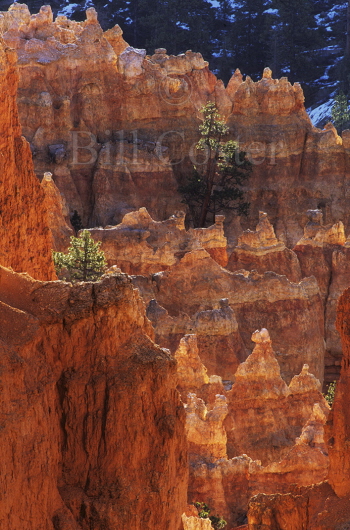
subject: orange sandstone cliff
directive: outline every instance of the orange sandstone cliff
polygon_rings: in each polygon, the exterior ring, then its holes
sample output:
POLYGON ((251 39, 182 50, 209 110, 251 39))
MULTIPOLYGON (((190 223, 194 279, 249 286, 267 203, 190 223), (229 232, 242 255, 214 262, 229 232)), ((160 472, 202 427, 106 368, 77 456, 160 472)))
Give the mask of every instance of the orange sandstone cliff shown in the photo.
POLYGON ((39 282, 1 267, 0 272, 0 347, 2 362, 1 385, 1 416, 0 527, 5 530, 21 528, 25 530, 102 530, 108 528, 163 528, 178 530, 186 499, 187 481, 187 462, 183 407, 176 391, 175 360, 152 342, 152 328, 145 317, 143 303, 126 275, 110 275, 96 283, 73 285, 61 282, 39 282))
POLYGON ((177 353, 178 365, 178 380, 182 395, 186 402, 186 430, 189 447, 190 472, 188 494, 189 502, 199 501, 207 503, 215 512, 223 515, 229 524, 229 528, 234 527, 245 521, 249 498, 257 493, 286 493, 294 490, 295 486, 308 486, 326 479, 328 471, 328 457, 324 437, 324 428, 329 408, 320 391, 320 382, 310 373, 306 364, 301 373, 293 378, 289 386, 281 379, 278 364, 271 347, 271 343, 267 329, 254 332, 252 339, 256 344, 253 353, 238 368, 232 390, 226 392, 212 376, 209 380, 199 358, 194 335, 188 335, 181 342, 177 353), (216 395, 207 391, 210 386, 216 395), (189 392, 186 397, 186 387, 189 392))
POLYGON ((328 481, 322 484, 317 484, 308 488, 296 488, 287 495, 273 495, 259 494, 251 499, 248 512, 249 530, 301 530, 335 530, 344 529, 348 526, 350 510, 349 491, 350 491, 349 472, 350 453, 349 448, 349 428, 350 424, 349 413, 349 325, 350 303, 350 290, 346 289, 340 298, 338 305, 337 318, 337 327, 340 334, 344 353, 340 379, 337 384, 336 396, 326 427, 326 435, 325 440, 328 447, 329 459, 328 481))
POLYGON ((152 327, 145 315, 144 303, 126 275, 107 275, 99 282, 73 285, 56 281, 51 256, 52 240, 46 207, 50 207, 53 215, 64 218, 64 208, 57 191, 47 177, 41 186, 33 171, 28 142, 21 136, 16 107, 16 56, 0 41, 0 84, 3 98, 0 104, 1 234, 0 285, 1 426, 0 503, 0 528, 6 530, 104 530, 108 528, 156 528, 179 529, 187 495, 187 445, 185 435, 185 413, 176 388, 176 363, 169 353, 154 344, 152 327))
POLYGON ((2 39, 0 39, 0 89, 2 96, 0 119, 0 230, 0 265, 8 266, 19 272, 27 272, 39 280, 52 280, 56 278, 51 257, 51 251, 53 244, 51 233, 49 229, 46 211, 44 207, 45 196, 38 180, 34 173, 29 144, 21 135, 21 128, 19 122, 16 102, 18 79, 16 68, 16 52, 8 48, 2 39))
MULTIPOLYGON (((131 210, 146 207, 155 220, 163 220, 181 207, 181 198, 177 189, 194 162, 194 145, 198 139, 199 109, 209 100, 214 101, 227 120, 231 137, 237 139, 253 161, 253 171, 247 192, 251 207, 249 220, 242 219, 243 228, 255 226, 259 210, 266 211, 276 229, 276 236, 289 246, 295 244, 302 235, 308 209, 322 208, 328 224, 342 218, 347 230, 349 226, 347 179, 348 140, 344 135, 344 142, 332 127, 320 130, 313 127, 305 110, 303 93, 299 83, 291 85, 286 78, 273 79, 271 70, 265 69, 261 80, 256 83, 236 72, 226 88, 211 72, 200 54, 189 51, 179 56, 169 56, 165 50, 135 50, 123 40, 121 27, 117 26, 103 33, 93 9, 88 9, 86 22, 76 22, 60 16, 54 21, 50 7, 44 6, 39 14, 31 15, 25 4, 15 4, 2 14, 1 31, 7 44, 17 50, 20 79, 18 95, 19 108, 24 134, 31 144, 37 173, 41 178, 45 171, 50 171, 59 189, 64 194, 71 212, 77 210, 86 226, 116 224, 131 210)), ((228 218, 230 244, 235 242, 240 232, 239 221, 228 218)))

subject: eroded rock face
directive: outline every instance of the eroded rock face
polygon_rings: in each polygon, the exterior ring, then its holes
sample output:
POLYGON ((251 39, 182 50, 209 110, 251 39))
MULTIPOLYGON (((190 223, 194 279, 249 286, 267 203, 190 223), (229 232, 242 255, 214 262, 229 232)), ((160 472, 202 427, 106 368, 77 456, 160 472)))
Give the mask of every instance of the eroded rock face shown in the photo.
POLYGON ((153 299, 149 303, 147 307, 147 315, 155 328, 155 341, 163 347, 169 348, 171 352, 175 352, 184 334, 196 333, 196 346, 199 355, 206 367, 209 375, 217 375, 226 380, 232 380, 239 364, 247 358, 247 351, 242 341, 234 311, 230 307, 228 299, 220 299, 218 308, 209 310, 201 311, 190 317, 186 314, 182 313, 177 316, 172 316, 153 299))
POLYGON ((305 364, 300 375, 294 377, 288 387, 281 377, 279 364, 272 349, 271 342, 268 331, 264 329, 254 333, 252 339, 256 345, 251 355, 239 366, 235 375, 235 381, 232 388, 227 394, 229 401, 229 414, 225 423, 228 436, 228 457, 234 457, 245 453, 253 459, 261 461, 264 465, 279 461, 289 452, 297 437, 301 435, 302 428, 310 417, 315 403, 320 403, 324 414, 328 414, 328 407, 321 393, 320 382, 308 370, 305 364))
POLYGON ((339 222, 334 225, 323 226, 323 215, 321 210, 310 210, 307 212, 309 220, 304 229, 304 235, 293 249, 297 255, 299 260, 303 276, 309 276, 314 275, 318 282, 324 302, 326 301, 328 295, 331 272, 331 260, 332 252, 344 245, 346 240, 343 223, 339 222))
POLYGON ((51 256, 51 251, 53 244, 44 203, 45 199, 44 193, 34 173, 29 144, 22 136, 18 116, 16 101, 18 78, 16 70, 16 54, 5 45, 4 41, 0 37, 0 88, 2 95, 0 118, 0 172, 1 176, 0 185, 0 265, 11 267, 18 272, 27 272, 35 278, 42 280, 52 280, 56 278, 51 256))
POLYGON ((302 529, 309 530, 345 530, 348 525, 348 517, 350 505, 349 500, 345 498, 338 498, 334 493, 331 487, 325 482, 306 488, 294 488, 293 493, 272 495, 260 494, 253 497, 249 504, 248 519, 249 523, 248 528, 254 530, 259 530, 263 527, 266 530, 298 530, 302 529))
POLYGON ((233 111, 228 118, 228 123, 244 149, 249 152, 254 165, 253 172, 249 182, 250 215, 257 219, 259 209, 267 212, 272 223, 276 228, 277 237, 285 242, 291 248, 302 236, 306 209, 324 208, 327 223, 335 223, 341 216, 347 227, 349 220, 346 210, 347 192, 343 189, 347 178, 347 168, 345 162, 347 151, 333 126, 320 130, 312 127, 303 107, 303 96, 301 87, 296 82, 293 87, 285 77, 278 80, 263 76, 261 80, 254 84, 249 77, 244 81, 237 72, 230 84, 232 91, 233 111))
POLYGON ((186 515, 185 512, 182 516, 183 530, 212 530, 212 526, 210 520, 207 518, 199 518, 198 516, 192 515, 186 515))
POLYGON ((284 494, 295 490, 296 486, 308 486, 326 479, 328 470, 328 457, 324 439, 324 427, 329 408, 320 391, 320 382, 310 373, 306 364, 300 375, 294 377, 289 387, 281 380, 278 364, 271 348, 271 341, 267 329, 254 332, 252 339, 256 344, 255 350, 238 369, 232 390, 226 393, 226 400, 221 395, 210 406, 210 413, 203 400, 191 393, 186 408, 189 446, 190 474, 188 500, 206 502, 215 513, 220 513, 233 528, 245 522, 250 497, 262 492, 284 494), (232 451, 232 444, 237 443, 237 454, 228 460, 224 453, 227 432, 227 452, 232 451), (208 419, 212 413, 216 421, 208 419), (226 434, 222 428, 223 418, 226 434))
MULTIPOLYGON (((265 70, 261 80, 256 83, 236 72, 226 88, 211 72, 200 54, 189 51, 177 57, 169 56, 163 48, 148 56, 145 51, 132 48, 123 40, 121 27, 117 26, 103 33, 97 21, 96 12, 88 11, 86 22, 75 22, 59 16, 54 22, 50 8, 45 7, 36 15, 31 15, 26 5, 16 4, 2 14, 1 31, 8 45, 17 49, 20 74, 19 104, 24 133, 33 146, 36 170, 39 176, 50 169, 59 188, 65 195, 71 212, 78 210, 86 226, 117 224, 128 211, 146 206, 155 219, 162 220, 181 207, 181 198, 176 188, 193 165, 193 148, 198 138, 199 108, 209 100, 216 102, 220 112, 228 121, 231 136, 248 152, 254 167, 249 184, 250 220, 242 220, 244 227, 253 226, 261 209, 268 213, 280 239, 292 246, 301 238, 306 209, 324 208, 328 221, 333 223, 341 216, 348 227, 346 154, 348 144, 344 134, 344 145, 333 127, 320 130, 313 127, 304 108, 302 89, 298 83, 291 85, 286 78, 273 79, 271 71, 265 70), (49 145, 64 145, 64 156, 50 153, 49 145)), ((228 219, 230 243, 237 240, 240 228, 228 219)))
POLYGON ((103 229, 98 228, 90 229, 91 234, 95 241, 101 241, 101 247, 104 252, 110 266, 115 265, 120 267, 122 271, 131 274, 149 275, 167 269, 176 263, 185 253, 198 248, 205 248, 221 266, 227 264, 227 255, 226 251, 227 241, 224 235, 223 224, 223 216, 217 216, 217 221, 213 226, 202 229, 191 229, 186 232, 184 223, 185 213, 181 211, 177 212, 165 221, 154 221, 148 212, 146 208, 141 208, 137 211, 128 213, 123 218, 121 224, 103 229))
POLYGON ((349 277, 348 252, 348 245, 345 237, 344 226, 341 221, 333 225, 323 225, 323 215, 321 210, 309 210, 307 213, 309 220, 304 229, 304 235, 294 248, 299 260, 303 276, 314 275, 317 279, 325 309, 325 335, 326 345, 325 368, 325 382, 329 383, 339 378, 341 358, 341 347, 340 338, 335 326, 337 305, 340 295, 348 285, 349 277))
POLYGON ((206 368, 202 363, 198 354, 197 339, 195 335, 187 335, 181 339, 175 354, 175 358, 177 362, 177 369, 178 387, 188 390, 193 389, 198 389, 209 383, 209 379, 206 368))
MULTIPOLYGON (((248 514, 249 528, 258 529, 263 525, 268 530, 298 530, 302 528, 313 530, 326 530, 345 529, 349 520, 349 493, 350 489, 349 480, 349 453, 347 441, 349 437, 349 409, 348 405, 349 395, 349 339, 349 310, 350 292, 348 288, 340 298, 338 306, 337 325, 342 341, 344 353, 342 366, 341 377, 337 384, 336 396, 331 410, 326 428, 326 443, 328 447, 330 465, 327 483, 300 490, 287 495, 258 495, 251 500, 248 514), (290 515, 287 521, 286 514, 290 515)), ((308 439, 310 421, 299 439, 308 439)), ((314 420, 318 417, 319 411, 315 409, 314 420)))
POLYGON ((329 421, 328 430, 328 441, 330 460, 330 464, 329 481, 335 492, 339 496, 343 497, 349 495, 350 489, 349 471, 350 469, 350 453, 348 445, 350 424, 350 413, 348 405, 349 381, 349 377, 350 373, 349 368, 349 312, 350 294, 348 288, 340 298, 338 306, 337 317, 337 327, 341 337, 342 342, 343 354, 341 377, 337 384, 336 394, 329 421))
POLYGON ((2 361, 1 409, 2 413, 1 448, 1 529, 12 530, 20 526, 26 530, 46 529, 82 530, 112 528, 128 528, 160 527, 178 530, 181 516, 186 504, 187 470, 183 407, 176 392, 175 361, 167 352, 156 346, 151 339, 153 331, 145 316, 143 303, 126 275, 110 275, 98 282, 75 285, 61 282, 40 282, 1 267, 0 272, 0 345, 2 361))
POLYGON ((310 366, 310 370, 318 379, 323 380, 324 346, 323 309, 316 280, 311 278, 305 279, 298 284, 290 283, 286 277, 269 272, 260 275, 255 272, 232 273, 219 266, 208 254, 205 250, 197 250, 188 253, 175 265, 168 270, 154 275, 152 283, 136 278, 135 283, 140 289, 147 303, 153 298, 175 318, 182 313, 192 315, 200 311, 210 310, 217 305, 220 299, 227 298, 235 314, 240 334, 247 349, 251 351, 251 329, 265 327, 272 330, 272 337, 277 352, 283 378, 288 382, 300 371, 305 361, 310 366))
POLYGON ((268 271, 273 271, 279 274, 286 275, 291 282, 299 282, 302 278, 302 276, 298 259, 294 252, 287 248, 283 242, 278 240, 275 234, 273 226, 271 225, 265 212, 259 212, 259 222, 255 231, 247 230, 238 238, 238 244, 234 249, 230 256, 227 269, 231 271, 237 271, 241 269, 250 270, 255 270, 261 273, 268 271))
POLYGON ((52 173, 45 173, 41 185, 45 193, 45 204, 48 215, 48 222, 53 238, 53 249, 56 251, 65 252, 69 245, 71 236, 75 235, 74 231, 70 223, 69 212, 64 198, 59 191, 52 178, 52 173))
POLYGON ((24 134, 32 145, 37 173, 41 177, 44 171, 51 171, 58 187, 64 194, 71 212, 77 209, 86 227, 120 223, 124 213, 145 206, 156 219, 162 220, 182 207, 172 164, 179 164, 197 136, 197 111, 217 89, 225 96, 225 89, 208 70, 208 65, 198 53, 191 52, 175 57, 162 52, 146 57, 146 51, 132 48, 122 39, 122 30, 117 26, 104 33, 98 23, 96 11, 89 9, 85 22, 75 22, 61 16, 54 21, 50 7, 44 6, 38 15, 31 15, 26 5, 14 4, 8 12, 2 13, 1 31, 7 44, 17 50, 20 76, 19 105, 24 134), (63 145, 60 153, 52 152, 49 146, 63 145), (189 138, 184 139, 190 129, 189 138))
POLYGON ((226 448, 227 438, 223 422, 228 412, 227 400, 224 396, 218 394, 211 410, 208 410, 203 400, 197 397, 196 394, 189 394, 188 402, 186 406, 186 431, 190 461, 192 463, 198 460, 209 462, 222 458, 227 458, 226 448))

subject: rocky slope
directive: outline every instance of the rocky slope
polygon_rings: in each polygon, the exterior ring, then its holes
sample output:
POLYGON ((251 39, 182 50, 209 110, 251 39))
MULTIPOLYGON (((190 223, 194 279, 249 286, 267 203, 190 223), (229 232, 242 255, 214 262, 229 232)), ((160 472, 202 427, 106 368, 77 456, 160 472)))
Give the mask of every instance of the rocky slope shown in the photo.
POLYGON ((167 269, 179 261, 184 254, 194 249, 203 248, 221 265, 225 266, 228 260, 227 253, 227 241, 224 235, 223 222, 224 216, 216 216, 215 224, 209 228, 185 230, 185 214, 182 210, 175 213, 169 218, 163 221, 157 221, 153 220, 146 208, 141 208, 137 211, 128 213, 123 218, 121 223, 115 226, 110 226, 104 229, 100 228, 89 229, 93 239, 101 242, 101 248, 105 253, 109 266, 116 265, 129 274, 149 275, 167 269))
MULTIPOLYGON (((155 298, 159 305, 168 311, 172 321, 161 311, 155 311, 151 317, 156 326, 158 340, 162 345, 161 337, 167 338, 184 324, 194 322, 199 326, 201 318, 207 329, 207 335, 221 335, 228 337, 230 331, 237 337, 236 346, 230 348, 229 355, 233 362, 232 353, 242 361, 244 353, 239 341, 240 336, 246 349, 251 350, 251 332, 258 327, 270 328, 283 375, 287 382, 300 371, 305 361, 310 365, 310 369, 318 378, 323 379, 324 352, 323 310, 318 287, 315 278, 304 279, 298 284, 291 283, 285 276, 280 276, 272 272, 261 273, 244 271, 232 273, 219 266, 203 248, 187 253, 181 260, 166 271, 155 274, 149 279, 142 277, 135 277, 134 282, 147 302, 155 298), (227 299, 234 312, 234 317, 238 324, 237 328, 231 315, 231 325, 228 318, 221 318, 222 313, 215 311, 210 315, 209 311, 220 307, 220 299, 227 299), (191 317, 187 319, 183 317, 183 313, 191 317), (162 333, 162 326, 167 326, 162 333)), ((225 358, 221 356, 222 367, 217 364, 217 375, 227 376, 221 372, 225 364, 225 358)))
MULTIPOLYGON (((179 529, 187 495, 187 446, 184 427, 184 410, 176 388, 176 364, 172 356, 153 343, 154 332, 145 314, 145 306, 129 277, 122 274, 105 276, 100 282, 74 285, 56 281, 51 257, 52 239, 49 225, 61 225, 65 217, 64 202, 47 174, 41 186, 34 173, 28 143, 21 135, 16 104, 17 75, 15 65, 16 55, 0 41, 0 85, 3 96, 0 102, 0 164, 2 179, 0 183, 1 223, 0 296, 1 405, 0 526, 5 530, 91 530, 156 527, 179 529), (11 269, 27 272, 20 274, 11 269)), ((65 239, 71 230, 66 224, 66 233, 56 233, 56 241, 65 239)))

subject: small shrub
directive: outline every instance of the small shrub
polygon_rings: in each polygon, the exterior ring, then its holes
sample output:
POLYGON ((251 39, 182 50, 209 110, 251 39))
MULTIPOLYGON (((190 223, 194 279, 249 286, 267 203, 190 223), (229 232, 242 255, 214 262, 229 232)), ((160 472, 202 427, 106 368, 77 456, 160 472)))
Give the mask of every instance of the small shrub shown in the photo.
POLYGON ((53 260, 58 278, 74 282, 81 281, 96 281, 106 272, 107 264, 105 257, 104 252, 100 250, 100 242, 95 243, 91 236, 89 231, 85 230, 77 237, 72 236, 70 240, 71 244, 66 254, 61 252, 53 252, 53 260))
POLYGON ((198 514, 200 518, 208 518, 211 522, 211 524, 214 530, 220 530, 224 528, 227 524, 227 523, 221 516, 215 515, 210 515, 211 510, 206 503, 195 502, 194 504, 198 510, 198 514))
POLYGON ((334 401, 336 386, 336 381, 334 381, 329 384, 327 391, 324 395, 325 398, 330 406, 331 408, 332 406, 334 401))

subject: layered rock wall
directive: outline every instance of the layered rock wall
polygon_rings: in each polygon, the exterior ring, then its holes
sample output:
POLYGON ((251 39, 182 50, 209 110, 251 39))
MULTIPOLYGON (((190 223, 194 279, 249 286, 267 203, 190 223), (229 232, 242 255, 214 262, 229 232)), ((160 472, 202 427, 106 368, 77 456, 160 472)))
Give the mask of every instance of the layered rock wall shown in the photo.
POLYGON ((318 287, 315 278, 307 278, 296 284, 289 282, 285 276, 280 276, 272 272, 260 273, 243 271, 232 273, 221 267, 212 259, 206 251, 201 249, 188 253, 176 264, 166 271, 154 274, 151 282, 141 278, 133 279, 147 302, 154 298, 173 318, 185 313, 191 315, 217 307, 221 299, 227 298, 230 306, 234 310, 239 332, 246 349, 251 351, 251 344, 250 340, 252 329, 264 327, 272 329, 272 339, 275 345, 283 376, 287 382, 300 371, 305 361, 310 367, 310 371, 323 381, 324 348, 323 309, 318 287))
MULTIPOLYGON (((154 55, 147 55, 145 50, 135 50, 127 45, 118 26, 103 33, 93 10, 88 10, 86 21, 78 23, 59 16, 54 22, 50 8, 45 7, 36 15, 31 15, 25 5, 14 4, 8 12, 2 13, 1 31, 7 44, 17 50, 20 75, 19 106, 24 133, 33 146, 36 170, 40 178, 47 169, 52 172, 56 183, 65 196, 71 212, 77 209, 86 226, 116 224, 127 211, 146 206, 155 219, 162 220, 178 209, 182 201, 177 189, 196 162, 194 146, 198 138, 199 108, 209 100, 214 101, 230 127, 230 133, 248 153, 254 167, 246 195, 251 206, 249 220, 242 220, 243 225, 252 227, 261 208, 268 213, 280 239, 291 246, 301 238, 307 209, 322 207, 328 224, 342 217, 347 228, 349 224, 347 174, 348 142, 340 138, 332 126, 324 130, 314 129, 304 108, 302 90, 299 84, 291 85, 286 78, 274 80, 270 70, 265 70, 262 79, 256 83, 236 72, 226 88, 211 72, 200 54, 189 51, 177 57, 167 55, 166 50, 158 49, 154 55)), ((240 230, 239 224, 228 219, 230 244, 236 240, 240 230)))
POLYGON ((228 260, 226 251, 227 241, 224 235, 223 222, 223 216, 217 216, 216 222, 213 226, 202 229, 185 230, 185 213, 181 211, 175 213, 170 218, 163 221, 154 221, 145 207, 138 210, 125 215, 119 225, 108 227, 104 229, 98 228, 90 229, 91 234, 95 241, 101 241, 101 248, 105 253, 109 266, 119 266, 122 271, 130 274, 147 275, 166 270, 177 262, 185 253, 194 249, 203 248, 221 265, 226 265, 228 260))
POLYGON ((259 211, 259 222, 255 231, 248 230, 238 237, 238 245, 233 249, 228 262, 227 269, 231 271, 237 271, 242 269, 249 270, 255 270, 261 273, 268 271, 273 271, 282 275, 286 275, 289 280, 297 283, 304 277, 312 274, 302 275, 299 262, 296 254, 285 246, 285 244, 277 239, 274 229, 269 220, 266 213, 259 211))
POLYGON ((337 319, 337 327, 341 336, 343 351, 343 355, 341 375, 340 379, 337 384, 336 395, 329 422, 328 439, 330 459, 330 466, 329 481, 337 495, 342 497, 348 495, 350 491, 349 471, 350 469, 350 453, 349 449, 350 431, 350 419, 348 403, 349 385, 349 377, 350 373, 349 366, 349 306, 350 294, 348 288, 340 298, 338 306, 337 319))
POLYGON ((339 300, 337 315, 337 327, 341 337, 344 354, 340 379, 337 384, 336 395, 327 423, 325 440, 328 447, 329 459, 330 464, 327 483, 297 490, 287 495, 257 495, 251 499, 248 513, 249 529, 258 530, 263 526, 266 530, 298 530, 302 528, 306 530, 333 530, 344 529, 348 526, 350 509, 349 496, 350 487, 348 478, 350 457, 349 444, 349 427, 350 423, 348 402, 349 386, 349 312, 350 292, 347 288, 339 300))

